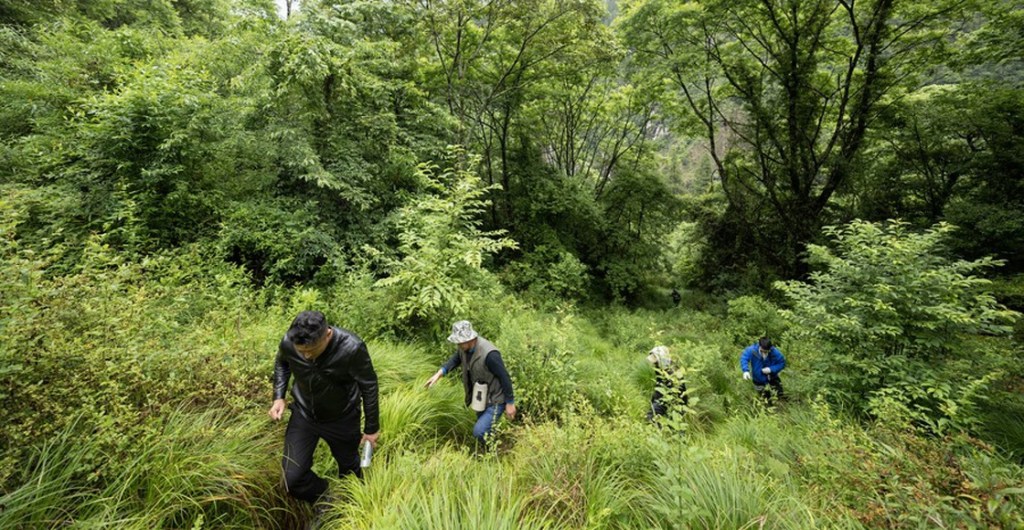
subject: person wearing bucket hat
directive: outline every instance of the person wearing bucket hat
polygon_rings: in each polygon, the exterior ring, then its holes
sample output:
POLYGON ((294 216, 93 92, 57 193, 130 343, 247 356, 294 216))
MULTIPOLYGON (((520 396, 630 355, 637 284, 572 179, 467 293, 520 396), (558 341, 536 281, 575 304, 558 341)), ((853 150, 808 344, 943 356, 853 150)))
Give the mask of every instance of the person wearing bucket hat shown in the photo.
POLYGON ((653 421, 656 417, 665 415, 671 407, 688 406, 687 389, 676 364, 670 355, 668 348, 664 346, 657 346, 648 353, 646 360, 655 368, 655 386, 651 400, 651 405, 647 415, 647 421, 653 421))
POLYGON ((786 366, 786 361, 782 353, 767 336, 763 336, 755 343, 745 349, 742 353, 740 359, 740 365, 744 380, 752 380, 756 390, 762 397, 767 405, 771 405, 774 397, 783 398, 783 388, 779 374, 786 366))
POLYGON ((473 430, 474 436, 484 447, 496 421, 504 412, 510 419, 515 419, 516 411, 512 382, 497 348, 485 338, 477 334, 469 321, 462 320, 454 323, 448 341, 457 345, 456 350, 444 365, 426 382, 425 387, 430 388, 442 377, 462 365, 462 381, 466 396, 464 402, 476 412, 477 420, 473 430))

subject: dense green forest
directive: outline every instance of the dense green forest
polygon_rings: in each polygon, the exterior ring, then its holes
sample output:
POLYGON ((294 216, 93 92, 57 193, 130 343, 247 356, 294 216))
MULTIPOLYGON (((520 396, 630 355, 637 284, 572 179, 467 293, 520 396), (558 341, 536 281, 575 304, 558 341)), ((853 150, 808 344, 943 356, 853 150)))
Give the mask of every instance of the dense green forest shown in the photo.
MULTIPOLYGON (((322 528, 486 529, 553 528, 1024 528, 1024 179, 1024 5, 992 0, 0 0, 0 406, 0 528, 304 528, 315 518, 322 528), (292 317, 310 308, 366 339, 381 385, 381 443, 364 480, 335 478, 325 514, 287 496, 281 485, 282 425, 267 419, 275 352, 292 317), (429 390, 422 384, 453 351, 445 339, 453 320, 468 319, 500 348, 515 386, 519 416, 503 420, 488 454, 475 454, 460 382, 450 377, 429 390), (767 333, 787 356, 786 399, 765 407, 738 368, 739 352, 767 333), (653 424, 645 420, 655 382, 647 351, 667 345, 689 389, 689 402, 653 424)), ((332 455, 321 447, 314 468, 332 476, 332 455)))

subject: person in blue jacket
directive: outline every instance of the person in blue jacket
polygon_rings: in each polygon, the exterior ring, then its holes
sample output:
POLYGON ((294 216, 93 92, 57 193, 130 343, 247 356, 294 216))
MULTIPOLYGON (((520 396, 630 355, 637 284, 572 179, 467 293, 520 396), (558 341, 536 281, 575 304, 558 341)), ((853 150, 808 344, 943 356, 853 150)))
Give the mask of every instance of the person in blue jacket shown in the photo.
POLYGON ((745 380, 751 380, 767 404, 771 405, 773 395, 782 398, 783 390, 779 374, 786 366, 785 358, 779 349, 774 347, 770 339, 766 336, 760 338, 758 342, 744 349, 740 358, 740 366, 745 380))

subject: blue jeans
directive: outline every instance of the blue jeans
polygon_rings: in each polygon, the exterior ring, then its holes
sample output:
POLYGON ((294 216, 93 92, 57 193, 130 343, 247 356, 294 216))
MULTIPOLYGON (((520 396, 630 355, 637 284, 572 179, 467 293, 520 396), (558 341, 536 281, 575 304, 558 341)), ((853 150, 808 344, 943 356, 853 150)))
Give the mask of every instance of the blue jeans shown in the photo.
POLYGON ((473 436, 477 438, 480 442, 485 442, 485 438, 491 433, 494 424, 504 411, 504 404, 489 405, 483 412, 477 412, 477 419, 473 431, 473 436))

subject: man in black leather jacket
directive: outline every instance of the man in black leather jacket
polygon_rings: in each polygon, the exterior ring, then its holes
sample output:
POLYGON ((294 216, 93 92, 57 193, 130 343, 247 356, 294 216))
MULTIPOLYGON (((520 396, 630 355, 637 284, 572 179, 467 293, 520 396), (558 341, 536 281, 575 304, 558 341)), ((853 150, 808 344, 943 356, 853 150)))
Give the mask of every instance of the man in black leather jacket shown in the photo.
POLYGON ((312 471, 313 453, 320 438, 326 441, 339 467, 339 475, 354 474, 361 477, 358 451, 362 441, 369 441, 375 448, 379 432, 378 381, 365 344, 358 336, 346 330, 328 325, 323 314, 317 311, 304 311, 297 316, 279 346, 274 369, 274 402, 268 413, 273 420, 280 420, 286 407, 285 395, 289 379, 293 375, 291 415, 286 431, 282 465, 287 491, 294 497, 311 502, 316 501, 327 488, 327 482, 312 471), (366 415, 364 428, 360 429, 361 411, 366 415))

